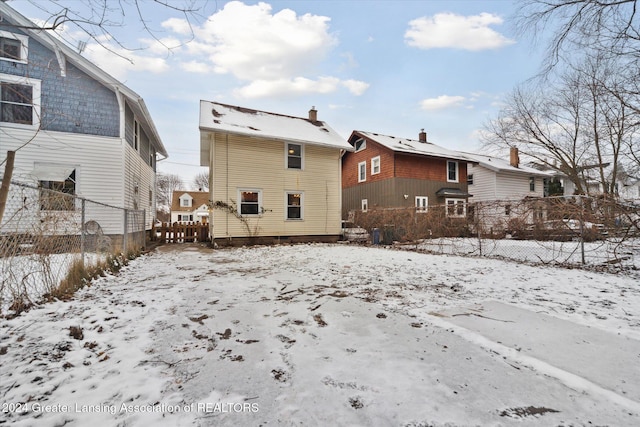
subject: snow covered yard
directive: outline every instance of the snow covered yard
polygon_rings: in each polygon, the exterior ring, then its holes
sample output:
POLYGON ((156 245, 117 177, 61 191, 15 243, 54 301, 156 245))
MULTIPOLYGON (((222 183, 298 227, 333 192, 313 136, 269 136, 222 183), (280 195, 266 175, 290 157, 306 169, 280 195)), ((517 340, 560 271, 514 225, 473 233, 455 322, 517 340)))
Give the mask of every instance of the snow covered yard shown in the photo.
POLYGON ((436 255, 350 245, 302 245, 211 250, 198 245, 168 245, 132 262, 116 276, 105 277, 79 292, 74 300, 43 305, 11 320, 0 320, 0 424, 23 426, 140 426, 345 425, 353 426, 581 425, 640 426, 640 287, 637 277, 523 265, 496 260, 436 255))

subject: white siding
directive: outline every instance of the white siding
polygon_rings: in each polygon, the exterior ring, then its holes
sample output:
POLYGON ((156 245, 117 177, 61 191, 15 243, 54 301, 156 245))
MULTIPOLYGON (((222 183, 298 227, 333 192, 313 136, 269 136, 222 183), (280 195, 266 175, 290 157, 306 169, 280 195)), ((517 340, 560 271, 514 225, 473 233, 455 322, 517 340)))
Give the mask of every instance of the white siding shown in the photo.
POLYGON ((150 230, 152 221, 155 216, 155 180, 156 176, 153 170, 134 148, 124 143, 125 154, 124 187, 124 207, 130 209, 145 210, 145 228, 150 230), (152 189, 154 193, 151 203, 149 203, 148 189, 152 189))
MULTIPOLYGON (((123 206, 123 142, 120 138, 101 137, 88 135, 41 131, 36 133, 16 128, 3 127, 0 139, 0 161, 5 159, 7 151, 17 150, 14 168, 13 180, 34 185, 38 185, 38 178, 32 174, 36 163, 47 163, 72 166, 76 169, 77 195, 89 199, 116 206, 123 206)), ((85 220, 96 220, 103 228, 106 233, 120 233, 122 229, 122 220, 123 216, 113 210, 89 204, 85 220)))
POLYGON ((529 189, 529 175, 525 173, 496 172, 480 165, 476 165, 468 170, 474 175, 473 180, 473 185, 469 185, 469 193, 473 195, 472 202, 478 202, 500 200, 508 200, 521 199, 525 197, 543 197, 544 191, 543 178, 539 176, 535 176, 535 191, 531 192, 529 189))
POLYGON ((470 202, 478 202, 492 200, 496 200, 496 173, 479 165, 471 165, 468 168, 468 174, 473 174, 473 184, 468 186, 468 192, 473 196, 470 200, 470 202))

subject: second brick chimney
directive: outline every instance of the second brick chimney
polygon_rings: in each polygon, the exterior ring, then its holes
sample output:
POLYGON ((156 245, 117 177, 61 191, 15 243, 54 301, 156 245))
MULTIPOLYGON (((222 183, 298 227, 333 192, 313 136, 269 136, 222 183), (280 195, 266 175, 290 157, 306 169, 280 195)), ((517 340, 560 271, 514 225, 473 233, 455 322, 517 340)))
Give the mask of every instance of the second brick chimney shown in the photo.
POLYGON ((423 128, 420 132, 419 135, 419 141, 425 143, 427 142, 427 135, 423 128))
POLYGON ((510 150, 510 166, 518 168, 519 166, 519 157, 518 148, 516 147, 511 147, 510 150))
POLYGON ((317 121, 317 111, 314 106, 313 105, 309 111, 309 120, 314 122, 317 121))

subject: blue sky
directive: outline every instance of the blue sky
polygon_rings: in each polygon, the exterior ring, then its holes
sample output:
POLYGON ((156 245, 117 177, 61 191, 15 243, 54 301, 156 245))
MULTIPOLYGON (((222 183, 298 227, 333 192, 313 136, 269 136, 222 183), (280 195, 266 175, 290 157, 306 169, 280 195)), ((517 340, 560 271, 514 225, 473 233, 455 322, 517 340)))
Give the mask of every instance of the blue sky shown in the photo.
MULTIPOLYGON (((538 70, 544 52, 528 39, 516 39, 513 16, 517 2, 504 0, 491 1, 469 0, 430 1, 299 0, 295 1, 198 2, 201 17, 188 26, 183 18, 157 6, 147 8, 145 15, 168 50, 142 30, 137 18, 132 14, 123 18, 124 27, 116 33, 118 40, 140 50, 128 51, 111 44, 113 50, 132 60, 126 61, 100 47, 74 28, 66 27, 64 38, 74 44, 81 40, 89 42, 83 54, 125 83, 144 98, 170 157, 158 164, 158 171, 179 174, 190 188, 193 175, 206 169, 199 167, 198 107, 201 99, 304 117, 312 105, 318 110, 318 117, 347 139, 353 129, 416 139, 421 128, 427 132, 429 141, 450 149, 480 152, 478 132, 487 121, 496 115, 505 96, 518 84, 534 76, 538 70)), ((8 3, 30 19, 45 19, 45 15, 26 0, 17 0, 8 3)))

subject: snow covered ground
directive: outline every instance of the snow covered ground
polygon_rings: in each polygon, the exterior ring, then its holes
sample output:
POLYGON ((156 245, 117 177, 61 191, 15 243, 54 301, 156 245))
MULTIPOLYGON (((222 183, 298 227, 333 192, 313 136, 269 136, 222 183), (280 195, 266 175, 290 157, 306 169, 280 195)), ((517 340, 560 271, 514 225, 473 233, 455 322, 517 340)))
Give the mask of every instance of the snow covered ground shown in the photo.
POLYGON ((235 426, 242 425, 431 426, 504 425, 525 426, 640 425, 640 287, 637 277, 546 267, 535 267, 496 260, 438 255, 340 244, 260 247, 213 250, 197 245, 167 245, 133 261, 117 275, 99 279, 70 301, 44 304, 11 320, 0 320, 0 424, 23 426, 235 426))

